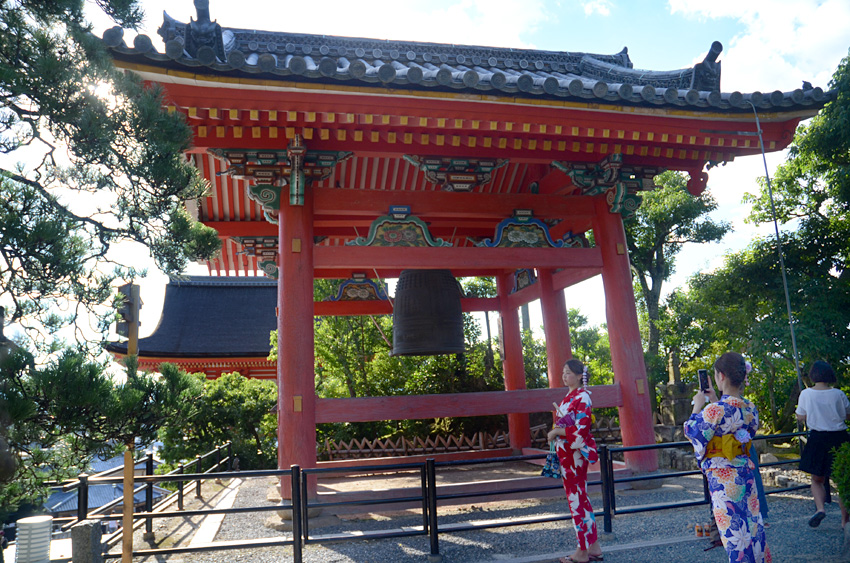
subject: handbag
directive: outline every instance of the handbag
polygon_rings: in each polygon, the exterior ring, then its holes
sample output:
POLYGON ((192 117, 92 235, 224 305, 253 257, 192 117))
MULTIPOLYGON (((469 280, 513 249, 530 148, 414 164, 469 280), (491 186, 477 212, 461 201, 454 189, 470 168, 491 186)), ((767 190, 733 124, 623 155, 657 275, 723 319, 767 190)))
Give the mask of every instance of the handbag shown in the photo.
POLYGON ((556 451, 556 444, 554 441, 550 443, 550 450, 545 460, 541 475, 547 477, 559 479, 562 478, 560 463, 556 451))

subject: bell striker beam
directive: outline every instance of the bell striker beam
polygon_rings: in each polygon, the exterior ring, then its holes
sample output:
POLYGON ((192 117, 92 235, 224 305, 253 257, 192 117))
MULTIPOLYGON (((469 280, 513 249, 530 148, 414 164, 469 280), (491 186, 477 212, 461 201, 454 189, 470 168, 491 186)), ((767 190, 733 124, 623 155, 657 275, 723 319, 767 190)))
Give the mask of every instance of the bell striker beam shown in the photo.
POLYGON ((540 302, 546 342, 547 360, 547 371, 550 388, 563 387, 561 374, 566 361, 572 357, 568 320, 564 292, 554 289, 552 269, 538 269, 538 282, 540 286, 540 302))
MULTIPOLYGON (((508 391, 526 389, 526 384, 522 345, 522 341, 517 309, 508 304, 508 294, 512 285, 512 274, 508 273, 497 276, 497 290, 500 302, 500 324, 502 345, 505 388, 508 391)), ((510 446, 513 450, 519 452, 523 449, 531 446, 531 434, 529 418, 528 414, 518 413, 508 413, 508 419, 510 446)))
MULTIPOLYGON (((303 195, 303 205, 292 205, 283 198, 279 215, 279 250, 278 313, 277 323, 278 337, 278 467, 287 470, 292 464, 311 469, 316 466, 316 402, 314 378, 313 283, 313 238, 312 193, 308 186, 303 195)), ((291 498, 290 480, 282 477, 280 486, 282 498, 291 498)), ((315 495, 315 481, 308 492, 315 495)))
MULTIPOLYGON (((630 266, 622 217, 619 213, 610 213, 605 199, 600 197, 596 202, 596 219, 594 223, 594 236, 603 256, 602 277, 606 306, 606 315, 614 376, 622 390, 622 406, 618 408, 624 446, 655 444, 648 385, 631 278, 630 266)), ((626 465, 632 470, 641 473, 657 470, 656 451, 625 452, 626 465)))

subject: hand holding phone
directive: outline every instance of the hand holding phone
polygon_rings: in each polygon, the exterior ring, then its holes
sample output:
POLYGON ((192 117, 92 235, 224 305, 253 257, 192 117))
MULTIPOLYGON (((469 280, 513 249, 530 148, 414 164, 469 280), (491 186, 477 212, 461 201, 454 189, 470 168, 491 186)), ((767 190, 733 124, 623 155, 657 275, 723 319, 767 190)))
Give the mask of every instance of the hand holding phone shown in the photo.
POLYGON ((708 369, 699 369, 698 372, 699 387, 702 391, 707 393, 710 389, 710 384, 708 376, 708 369))

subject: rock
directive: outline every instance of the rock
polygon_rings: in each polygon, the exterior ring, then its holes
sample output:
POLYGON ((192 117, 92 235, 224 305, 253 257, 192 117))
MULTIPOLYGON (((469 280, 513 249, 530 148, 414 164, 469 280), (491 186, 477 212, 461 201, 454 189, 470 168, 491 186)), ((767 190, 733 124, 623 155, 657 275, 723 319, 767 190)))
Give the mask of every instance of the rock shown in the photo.
POLYGON ((267 501, 273 504, 280 504, 282 500, 279 487, 273 486, 269 488, 267 495, 267 501))
POLYGON ((774 454, 768 453, 764 453, 759 456, 759 463, 762 464, 778 462, 779 460, 774 454))
POLYGON ((789 486, 789 479, 787 476, 781 475, 776 475, 775 480, 776 486, 783 488, 789 486))

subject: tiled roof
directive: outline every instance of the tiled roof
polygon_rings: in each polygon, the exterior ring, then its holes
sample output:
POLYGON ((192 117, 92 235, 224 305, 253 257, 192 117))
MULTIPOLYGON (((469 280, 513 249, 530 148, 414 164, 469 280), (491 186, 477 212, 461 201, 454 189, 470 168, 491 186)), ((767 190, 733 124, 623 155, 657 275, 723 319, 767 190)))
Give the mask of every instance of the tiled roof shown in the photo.
POLYGON ((279 80, 384 87, 399 90, 435 90, 504 95, 520 98, 543 98, 655 107, 680 107, 696 110, 740 112, 751 111, 750 102, 760 110, 784 111, 821 106, 831 99, 831 93, 807 84, 790 92, 720 93, 720 63, 715 60, 723 48, 718 41, 713 43, 704 61, 691 68, 669 71, 635 70, 626 49, 612 55, 398 41, 225 28, 214 22, 184 24, 164 14, 164 23, 158 31, 165 43, 165 53, 157 52, 148 36, 136 36, 132 48, 124 43, 122 29, 117 27, 107 30, 102 38, 118 59, 138 60, 140 56, 170 68, 195 69, 205 66, 206 72, 234 75, 258 75, 279 80))
MULTIPOLYGON (((199 276, 181 280, 172 280, 166 287, 162 316, 157 327, 149 337, 139 339, 139 357, 266 357, 270 352, 269 332, 276 328, 277 282, 263 278, 199 276)), ((107 344, 107 350, 118 353, 127 353, 126 342, 107 344)))
MULTIPOLYGON (((123 484, 100 484, 88 486, 88 504, 90 511, 103 506, 114 500, 123 498, 123 484)), ((45 509, 52 513, 61 513, 78 510, 78 489, 66 492, 58 491, 52 493, 44 505, 45 509)), ((169 491, 160 487, 153 486, 153 498, 155 502, 162 497, 168 495, 169 491)), ((145 501, 145 491, 140 491, 134 494, 134 502, 137 504, 145 501)))

